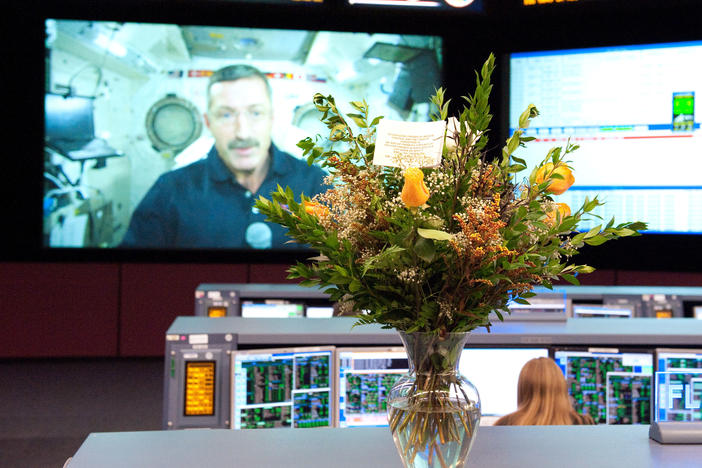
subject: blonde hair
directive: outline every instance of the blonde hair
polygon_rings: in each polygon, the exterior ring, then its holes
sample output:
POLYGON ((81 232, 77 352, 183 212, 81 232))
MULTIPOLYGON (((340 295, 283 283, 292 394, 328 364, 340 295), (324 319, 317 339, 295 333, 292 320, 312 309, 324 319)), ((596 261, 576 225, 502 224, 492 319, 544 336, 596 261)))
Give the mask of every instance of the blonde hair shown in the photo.
POLYGON ((594 424, 594 420, 590 416, 578 414, 573 408, 567 390, 566 381, 562 372, 556 363, 550 358, 543 357, 530 360, 523 367, 520 373, 518 383, 518 410, 496 420, 495 425, 551 425, 594 424))

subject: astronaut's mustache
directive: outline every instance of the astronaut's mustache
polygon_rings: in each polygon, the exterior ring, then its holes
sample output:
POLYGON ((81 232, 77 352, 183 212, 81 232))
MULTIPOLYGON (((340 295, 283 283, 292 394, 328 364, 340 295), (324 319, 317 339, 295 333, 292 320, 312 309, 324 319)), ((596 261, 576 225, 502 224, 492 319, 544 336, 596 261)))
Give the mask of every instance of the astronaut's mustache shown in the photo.
POLYGON ((254 147, 259 146, 259 142, 254 139, 238 139, 232 141, 227 145, 228 149, 233 150, 244 148, 254 147))

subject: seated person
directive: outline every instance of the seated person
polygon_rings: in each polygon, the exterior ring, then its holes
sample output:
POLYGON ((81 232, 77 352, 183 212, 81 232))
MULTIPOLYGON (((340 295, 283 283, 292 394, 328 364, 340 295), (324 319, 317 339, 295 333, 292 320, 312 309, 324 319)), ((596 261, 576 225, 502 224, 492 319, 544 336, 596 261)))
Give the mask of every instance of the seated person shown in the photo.
POLYGON ((278 149, 271 141, 274 109, 270 85, 265 74, 251 66, 240 64, 219 69, 211 76, 207 90, 207 109, 203 120, 216 141, 206 157, 189 165, 161 175, 136 208, 121 247, 206 248, 296 248, 301 244, 289 243, 285 228, 277 224, 266 222, 264 217, 253 205, 259 194, 267 197, 280 186, 289 186, 297 193, 301 192, 310 197, 327 189, 323 183, 325 171, 278 149))
POLYGON ((551 358, 542 357, 529 360, 523 367, 520 373, 518 383, 518 410, 496 420, 495 425, 574 425, 595 424, 593 418, 588 415, 579 414, 573 408, 567 390, 566 381, 562 372, 556 363, 551 358))

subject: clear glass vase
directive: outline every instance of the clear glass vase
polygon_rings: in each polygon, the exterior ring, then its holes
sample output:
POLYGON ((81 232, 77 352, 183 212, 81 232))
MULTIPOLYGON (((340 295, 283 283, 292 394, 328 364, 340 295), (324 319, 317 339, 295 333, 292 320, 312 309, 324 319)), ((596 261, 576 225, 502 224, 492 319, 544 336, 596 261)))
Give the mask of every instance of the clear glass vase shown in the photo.
POLYGON ((480 400, 477 388, 458 372, 458 363, 469 333, 449 333, 444 336, 427 333, 400 333, 409 361, 409 373, 399 379, 391 389, 388 399, 388 419, 393 438, 405 468, 456 468, 464 465, 477 432, 480 415, 480 400))

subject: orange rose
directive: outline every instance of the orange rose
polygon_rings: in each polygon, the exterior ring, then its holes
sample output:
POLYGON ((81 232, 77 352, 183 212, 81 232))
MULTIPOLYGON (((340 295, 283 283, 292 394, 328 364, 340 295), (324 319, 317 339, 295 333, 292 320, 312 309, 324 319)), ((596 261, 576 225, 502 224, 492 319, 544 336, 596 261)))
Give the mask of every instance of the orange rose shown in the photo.
POLYGON ((535 181, 537 184, 541 184, 553 174, 560 174, 563 178, 553 178, 547 189, 547 192, 557 195, 562 194, 572 186, 574 182, 574 177, 571 170, 564 164, 560 164, 555 167, 552 163, 547 163, 538 170, 536 174, 535 181))
POLYGON ((312 201, 303 201, 303 205, 306 213, 315 216, 319 218, 327 216, 329 213, 329 209, 325 206, 319 203, 312 201))
POLYGON ((565 218, 571 215, 571 210, 569 206, 565 203, 556 203, 555 208, 551 211, 547 213, 546 223, 552 226, 556 224, 558 217, 559 213, 561 221, 565 218))
POLYGON ((401 194, 401 198, 407 207, 419 207, 426 203, 430 195, 429 191, 423 180, 424 175, 421 169, 412 167, 405 170, 404 175, 405 182, 401 194))

